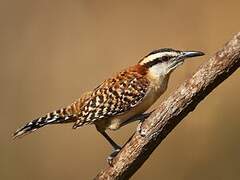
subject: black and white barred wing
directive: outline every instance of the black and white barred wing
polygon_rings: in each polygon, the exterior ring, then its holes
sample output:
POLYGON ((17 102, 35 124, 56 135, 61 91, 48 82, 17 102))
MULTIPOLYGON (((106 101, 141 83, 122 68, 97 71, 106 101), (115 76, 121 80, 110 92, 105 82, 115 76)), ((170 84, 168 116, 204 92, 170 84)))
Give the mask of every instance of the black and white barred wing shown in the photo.
POLYGON ((109 79, 101 84, 100 86, 96 88, 88 102, 82 107, 78 116, 78 119, 72 128, 76 128, 85 124, 90 124, 95 122, 112 116, 119 115, 126 112, 140 103, 143 99, 148 89, 149 85, 149 81, 138 73, 132 72, 122 71, 124 72, 119 73, 115 78, 109 79))

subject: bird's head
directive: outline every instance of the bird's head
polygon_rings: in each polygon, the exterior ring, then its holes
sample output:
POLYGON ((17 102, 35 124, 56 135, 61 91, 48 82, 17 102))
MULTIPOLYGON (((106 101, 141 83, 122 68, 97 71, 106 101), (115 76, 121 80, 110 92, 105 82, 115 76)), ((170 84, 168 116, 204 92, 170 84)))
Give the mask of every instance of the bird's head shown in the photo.
POLYGON ((176 50, 168 48, 164 48, 156 50, 155 50, 150 53, 141 60, 139 62, 140 65, 146 67, 150 72, 154 73, 159 76, 163 75, 163 76, 168 74, 170 73, 180 65, 183 64, 184 60, 188 58, 205 55, 203 54, 205 53, 198 51, 184 51, 176 50))

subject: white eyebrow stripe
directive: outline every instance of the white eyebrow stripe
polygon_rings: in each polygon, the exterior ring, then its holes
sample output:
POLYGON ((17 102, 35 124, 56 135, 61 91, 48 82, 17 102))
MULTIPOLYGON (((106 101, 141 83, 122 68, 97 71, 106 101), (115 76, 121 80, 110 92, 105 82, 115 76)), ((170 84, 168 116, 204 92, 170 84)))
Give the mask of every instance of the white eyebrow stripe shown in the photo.
POLYGON ((164 56, 175 56, 178 54, 175 52, 159 52, 161 53, 152 54, 146 57, 141 61, 140 62, 141 66, 142 65, 155 60, 155 59, 160 58, 164 56))

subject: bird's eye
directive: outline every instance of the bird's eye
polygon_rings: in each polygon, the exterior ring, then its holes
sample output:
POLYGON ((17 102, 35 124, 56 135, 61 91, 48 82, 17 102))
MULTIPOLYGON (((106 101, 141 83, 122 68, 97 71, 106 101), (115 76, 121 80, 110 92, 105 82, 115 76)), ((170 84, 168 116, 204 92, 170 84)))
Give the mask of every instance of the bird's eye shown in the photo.
POLYGON ((169 60, 171 58, 168 56, 164 56, 163 58, 162 56, 162 61, 165 62, 169 60))

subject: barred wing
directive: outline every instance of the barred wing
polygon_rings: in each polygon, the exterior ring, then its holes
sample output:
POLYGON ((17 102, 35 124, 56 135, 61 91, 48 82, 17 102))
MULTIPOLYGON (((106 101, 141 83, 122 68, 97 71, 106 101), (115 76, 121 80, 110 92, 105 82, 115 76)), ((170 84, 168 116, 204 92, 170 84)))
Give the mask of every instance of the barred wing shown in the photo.
POLYGON ((76 128, 85 124, 89 124, 99 120, 107 118, 115 115, 119 115, 129 110, 135 106, 142 101, 148 89, 149 85, 149 81, 140 74, 134 71, 131 72, 127 71, 123 71, 114 78, 109 79, 105 81, 98 87, 93 91, 91 98, 82 106, 79 114, 78 115, 78 119, 72 128, 76 128))

